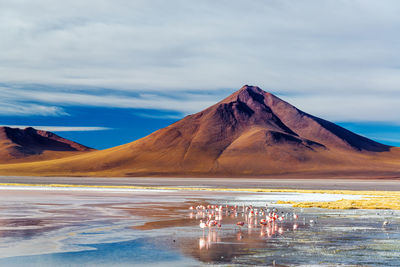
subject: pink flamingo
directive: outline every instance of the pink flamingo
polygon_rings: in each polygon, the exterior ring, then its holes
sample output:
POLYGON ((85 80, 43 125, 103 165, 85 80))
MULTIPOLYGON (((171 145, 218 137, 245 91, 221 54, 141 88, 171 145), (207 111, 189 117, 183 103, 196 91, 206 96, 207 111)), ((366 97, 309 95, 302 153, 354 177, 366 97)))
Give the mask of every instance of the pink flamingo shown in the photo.
POLYGON ((260 221, 260 225, 267 225, 267 220, 265 219, 261 219, 260 221))
POLYGON ((200 222, 199 227, 203 229, 206 227, 206 223, 204 223, 201 219, 200 222))
POLYGON ((245 222, 241 221, 237 222, 236 224, 239 228, 239 229, 244 226, 245 222))

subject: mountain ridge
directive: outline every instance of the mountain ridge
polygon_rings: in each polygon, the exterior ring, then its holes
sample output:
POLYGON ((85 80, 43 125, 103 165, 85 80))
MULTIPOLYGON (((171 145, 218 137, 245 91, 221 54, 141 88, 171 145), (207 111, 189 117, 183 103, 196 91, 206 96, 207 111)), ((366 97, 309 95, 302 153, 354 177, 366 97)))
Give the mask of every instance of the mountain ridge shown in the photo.
MULTIPOLYGON (((312 120, 320 125, 325 129, 334 133, 343 140, 347 140, 348 145, 358 150, 365 150, 377 152, 389 151, 390 146, 384 145, 357 134, 353 133, 348 130, 333 123, 309 114, 303 111, 302 111, 283 100, 270 93, 265 92, 258 87, 245 85, 236 93, 239 93, 246 90, 254 94, 255 90, 258 94, 257 98, 260 99, 260 95, 266 96, 265 100, 266 104, 283 122, 289 129, 298 128, 297 133, 311 139, 321 139, 318 137, 308 137, 310 132, 307 132, 307 126, 305 122, 299 123, 300 119, 298 118, 312 120), (365 143, 361 145, 356 143, 355 139, 360 139, 358 140, 365 143)), ((326 136, 324 141, 326 143, 326 136)), ((236 95, 234 94, 230 96, 236 95)))
POLYGON ((270 93, 264 91, 258 87, 246 85, 221 101, 197 113, 188 116, 143 138, 127 144, 101 151, 96 151, 40 164, 20 164, 17 171, 14 166, 0 166, 0 174, 17 172, 38 175, 58 175, 117 176, 182 176, 227 177, 262 176, 310 173, 334 173, 338 175, 349 173, 380 174, 400 176, 400 151, 394 148, 371 140, 351 132, 335 124, 302 111, 270 93))
POLYGON ((84 152, 93 151, 93 149, 67 139, 61 137, 49 131, 38 130, 31 127, 28 127, 24 129, 2 126, 0 129, 0 162, 16 162, 33 160, 31 161, 62 157, 71 155, 74 152, 84 152))

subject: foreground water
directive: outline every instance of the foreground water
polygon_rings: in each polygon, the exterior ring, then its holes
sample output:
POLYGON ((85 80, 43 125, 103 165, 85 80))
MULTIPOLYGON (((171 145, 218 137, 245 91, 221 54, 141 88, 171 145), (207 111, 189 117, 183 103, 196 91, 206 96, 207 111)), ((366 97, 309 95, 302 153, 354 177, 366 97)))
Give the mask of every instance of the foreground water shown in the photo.
MULTIPOLYGON (((388 210, 348 210, 294 209, 289 206, 273 204, 278 200, 333 200, 343 198, 343 195, 276 193, 255 193, 138 190, 73 190, 36 188, 36 190, 23 188, 2 188, 0 192, 0 266, 75 266, 108 265, 195 266, 206 264, 255 265, 341 265, 398 266, 400 261, 400 213, 388 210), (199 228, 199 220, 203 218, 202 214, 188 211, 188 207, 196 204, 251 205, 258 207, 276 207, 283 214, 294 212, 300 216, 296 221, 289 216, 286 220, 262 227, 256 221, 240 229, 236 226, 236 222, 246 220, 245 214, 225 211, 221 214, 222 227, 203 230, 199 228), (390 223, 383 227, 384 220, 390 223)), ((355 198, 360 196, 345 196, 355 198)))

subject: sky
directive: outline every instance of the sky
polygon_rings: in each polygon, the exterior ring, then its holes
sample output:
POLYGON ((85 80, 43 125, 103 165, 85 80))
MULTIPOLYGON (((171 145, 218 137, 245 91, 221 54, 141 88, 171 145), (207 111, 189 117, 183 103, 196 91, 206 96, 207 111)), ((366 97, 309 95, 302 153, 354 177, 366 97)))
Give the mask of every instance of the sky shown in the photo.
POLYGON ((0 125, 31 126, 52 131, 62 136, 95 148, 102 149, 133 141, 217 102, 246 84, 255 85, 280 97, 306 112, 337 123, 357 133, 387 144, 400 146, 400 33, 400 2, 385 0, 262 0, 242 1, 236 0, 202 1, 172 0, 89 0, 49 1, 0 0, 0 125))

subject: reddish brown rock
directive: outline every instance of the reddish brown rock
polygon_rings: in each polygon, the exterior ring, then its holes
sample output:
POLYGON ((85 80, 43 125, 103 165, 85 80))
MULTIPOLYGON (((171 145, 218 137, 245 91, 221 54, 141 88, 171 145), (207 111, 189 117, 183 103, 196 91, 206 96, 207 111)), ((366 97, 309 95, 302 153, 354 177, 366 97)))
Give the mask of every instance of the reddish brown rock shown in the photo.
POLYGON ((31 127, 23 129, 6 127, 0 127, 0 162, 7 162, 28 161, 41 160, 51 158, 56 158, 73 155, 70 153, 61 153, 64 152, 78 152, 91 151, 92 149, 72 141, 68 140, 48 131, 37 130, 31 127))
POLYGON ((0 174, 55 175, 120 176, 155 176, 248 177, 333 177, 358 177, 362 178, 373 177, 400 177, 400 150, 371 140, 351 132, 335 124, 308 114, 298 109, 277 97, 256 87, 246 85, 222 101, 198 113, 186 117, 179 121, 148 136, 128 144, 101 151, 96 151, 77 156, 50 161, 14 166, 0 166, 0 174))

